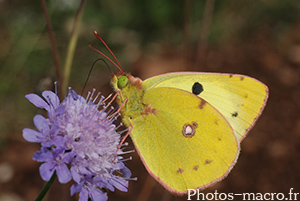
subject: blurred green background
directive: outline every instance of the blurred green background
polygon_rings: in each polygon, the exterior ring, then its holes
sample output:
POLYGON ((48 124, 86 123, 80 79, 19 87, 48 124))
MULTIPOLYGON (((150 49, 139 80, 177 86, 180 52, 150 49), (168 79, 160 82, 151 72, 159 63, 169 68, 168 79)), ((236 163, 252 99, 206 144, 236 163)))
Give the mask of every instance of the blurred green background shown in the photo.
MULTIPOLYGON (((293 0, 224 0, 157 0, 149 1, 129 0, 97 1, 85 1, 72 68, 69 85, 80 93, 92 63, 102 56, 87 47, 90 43, 108 55, 106 48, 93 36, 93 30, 97 31, 110 47, 117 57, 125 70, 143 79, 165 72, 180 71, 226 72, 244 74, 257 78, 270 87, 270 98, 263 114, 247 138, 243 141, 241 153, 238 162, 226 179, 202 192, 236 193, 253 192, 269 193, 274 192, 287 194, 291 188, 300 193, 300 84, 300 2, 293 0)), ((28 127, 33 128, 32 118, 38 113, 43 113, 26 100, 24 96, 29 93, 39 93, 46 89, 53 89, 53 82, 57 80, 51 44, 42 7, 40 1, 32 1, 0 0, 0 173, 0 200, 7 201, 13 200, 20 201, 34 200, 44 184, 38 173, 39 163, 32 160, 33 153, 39 149, 39 145, 27 142, 22 137, 22 129, 28 127)), ((135 152, 127 163, 137 181, 130 182, 129 192, 108 192, 109 200, 161 200, 165 201, 186 200, 186 196, 180 197, 171 195, 149 176, 135 152)), ((57 46, 60 63, 63 69, 76 14, 81 1, 77 0, 53 0, 46 2, 57 46)), ((94 69, 85 92, 94 88, 106 95, 113 92, 109 85, 111 71, 100 61, 94 69)), ((62 185, 55 183, 45 200, 78 200, 69 196, 69 185, 62 185)), ((114 66, 110 65, 116 73, 114 66)))

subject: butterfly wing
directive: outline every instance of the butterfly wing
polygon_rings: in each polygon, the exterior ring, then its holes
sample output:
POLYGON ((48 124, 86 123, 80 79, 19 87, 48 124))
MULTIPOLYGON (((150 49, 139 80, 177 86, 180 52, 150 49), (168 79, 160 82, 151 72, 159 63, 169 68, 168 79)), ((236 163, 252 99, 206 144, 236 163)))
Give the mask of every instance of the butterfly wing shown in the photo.
POLYGON ((199 91, 195 90, 194 93, 200 92, 202 87, 203 91, 198 96, 204 99, 218 110, 227 120, 233 129, 235 134, 240 142, 244 138, 250 129, 251 129, 264 108, 268 97, 268 89, 266 85, 255 79, 247 76, 232 74, 206 73, 186 72, 181 73, 170 73, 157 76, 148 79, 143 82, 143 87, 147 89, 162 87, 171 87, 193 92, 193 87, 199 91), (196 84, 194 83, 199 83, 200 85, 196 84))
MULTIPOLYGON (((187 189, 205 188, 222 179, 227 175, 235 163, 239 153, 239 144, 230 126, 226 120, 217 110, 204 100, 193 94, 176 88, 161 87, 145 90, 141 100, 148 108, 140 115, 130 119, 133 129, 130 135, 145 166, 151 175, 171 192, 178 194, 183 194, 187 192, 187 189)), ((126 111, 123 114, 125 119, 131 111, 126 111)))

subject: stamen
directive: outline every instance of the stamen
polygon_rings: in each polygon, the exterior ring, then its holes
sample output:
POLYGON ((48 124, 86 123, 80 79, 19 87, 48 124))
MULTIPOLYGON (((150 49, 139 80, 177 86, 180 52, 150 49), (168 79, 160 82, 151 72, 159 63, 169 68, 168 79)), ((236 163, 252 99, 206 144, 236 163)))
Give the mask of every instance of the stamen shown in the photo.
POLYGON ((55 88, 55 93, 57 96, 58 91, 57 86, 57 81, 54 82, 55 88))
POLYGON ((129 143, 128 142, 124 142, 121 146, 121 147, 125 147, 129 145, 129 143))
POLYGON ((112 117, 111 117, 109 121, 112 122, 118 119, 118 117, 122 114, 118 113, 114 116, 112 117))
POLYGON ((135 178, 125 178, 126 180, 131 181, 137 181, 137 177, 133 177, 135 178))
POLYGON ((91 94, 91 92, 89 90, 86 98, 86 103, 87 103, 91 94))
POLYGON ((132 160, 132 157, 131 156, 128 158, 124 159, 124 158, 119 161, 123 162, 127 161, 132 160))
POLYGON ((92 101, 93 96, 96 90, 97 89, 93 89, 92 92, 90 99, 89 98, 88 103, 92 101))
MULTIPOLYGON (((128 128, 124 129, 123 130, 116 132, 120 135, 128 130, 128 128)), ((117 130, 122 126, 123 126, 123 123, 121 122, 120 121, 119 125, 114 129, 117 130)))
POLYGON ((118 153, 118 155, 125 155, 126 154, 135 152, 135 150, 129 150, 131 151, 121 152, 123 153, 118 153))
POLYGON ((112 105, 109 110, 110 111, 105 112, 107 113, 107 117, 114 109, 114 107, 112 105))
MULTIPOLYGON (((101 96, 100 100, 98 101, 100 102, 98 102, 96 107, 99 108, 101 104, 102 105, 105 105, 105 102, 104 104, 103 99, 106 97, 102 96, 101 96)), ((103 108, 102 109, 103 111, 103 108)))
POLYGON ((101 93, 99 91, 98 93, 94 99, 93 102, 94 104, 101 93))

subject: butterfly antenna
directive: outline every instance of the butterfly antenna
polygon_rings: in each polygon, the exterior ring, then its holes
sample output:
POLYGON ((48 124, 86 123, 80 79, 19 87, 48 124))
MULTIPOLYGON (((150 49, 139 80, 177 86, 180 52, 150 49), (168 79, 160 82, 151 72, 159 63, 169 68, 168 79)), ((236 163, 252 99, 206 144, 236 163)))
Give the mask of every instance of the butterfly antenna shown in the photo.
POLYGON ((111 73, 113 73, 111 69, 105 60, 101 58, 99 58, 95 60, 91 67, 86 80, 81 92, 81 96, 82 96, 87 84, 90 77, 92 71, 96 63, 100 60, 104 62, 109 69, 110 69, 111 73))
POLYGON ((124 73, 123 69, 121 65, 117 59, 116 57, 108 46, 96 31, 94 31, 94 35, 98 38, 107 49, 113 57, 117 63, 117 64, 114 62, 103 53, 102 52, 98 50, 94 47, 90 45, 88 46, 92 49, 96 51, 102 55, 116 66, 121 72, 122 73, 124 73))

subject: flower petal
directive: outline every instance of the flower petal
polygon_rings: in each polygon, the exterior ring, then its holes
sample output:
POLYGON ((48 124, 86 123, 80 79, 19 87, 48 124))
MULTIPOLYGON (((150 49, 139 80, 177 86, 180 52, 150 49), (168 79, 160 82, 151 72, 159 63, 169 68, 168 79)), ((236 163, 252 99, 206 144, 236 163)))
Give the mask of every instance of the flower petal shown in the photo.
POLYGON ((52 141, 48 143, 44 143, 49 145, 51 142, 51 145, 55 145, 57 147, 64 147, 65 145, 65 139, 61 136, 55 136, 52 140, 52 141))
POLYGON ((49 105, 39 96, 35 94, 29 94, 25 96, 29 101, 37 107, 48 110, 49 109, 49 105))
POLYGON ((88 190, 86 188, 82 188, 82 189, 79 195, 79 201, 88 201, 89 195, 88 190))
POLYGON ((115 190, 114 186, 110 183, 109 182, 106 178, 99 176, 97 176, 93 178, 93 184, 97 185, 100 188, 107 188, 111 191, 114 191, 115 190))
POLYGON ((94 201, 106 201, 108 199, 107 194, 102 192, 102 191, 96 188, 93 188, 91 191, 90 198, 94 201))
POLYGON ((77 184, 73 184, 70 189, 70 193, 72 197, 75 193, 76 193, 80 191, 81 191, 82 187, 82 185, 77 184))
POLYGON ((121 191, 126 192, 128 191, 128 181, 127 181, 124 179, 120 177, 116 177, 118 178, 112 178, 109 182, 113 185, 118 189, 121 191))
POLYGON ((64 162, 67 164, 69 164, 72 160, 76 154, 73 150, 72 152, 68 152, 64 153, 63 158, 64 162))
POLYGON ((50 167, 52 166, 47 163, 43 163, 39 168, 40 174, 43 180, 48 181, 49 181, 54 172, 54 168, 52 168, 50 167))
POLYGON ((53 156, 51 152, 51 150, 50 152, 47 148, 43 147, 42 147, 41 151, 39 151, 35 152, 33 156, 33 160, 39 161, 40 162, 51 161, 53 160, 53 156))
POLYGON ((36 127, 39 131, 43 131, 45 133, 46 131, 46 133, 50 130, 49 127, 47 120, 41 115, 36 115, 33 120, 36 127))
POLYGON ((123 175, 123 178, 130 178, 132 174, 129 168, 128 168, 124 165, 125 166, 121 169, 120 170, 123 175))
POLYGON ((54 106, 54 108, 57 108, 58 107, 60 102, 59 103, 59 99, 58 97, 54 92, 50 91, 44 91, 42 94, 42 95, 48 102, 50 104, 54 106))
POLYGON ((56 166, 56 171, 58 178, 58 179, 60 183, 65 183, 69 182, 72 178, 71 173, 66 164, 64 163, 62 163, 62 164, 57 167, 56 166))
POLYGON ((74 167, 75 166, 71 167, 71 173, 74 181, 78 183, 80 183, 81 176, 80 175, 76 170, 74 167))
POLYGON ((24 129, 23 130, 23 138, 28 141, 31 142, 41 142, 42 135, 41 133, 31 129, 26 128, 24 129))
POLYGON ((69 94, 74 98, 72 99, 77 100, 79 98, 77 94, 74 90, 71 89, 69 92, 69 94))

